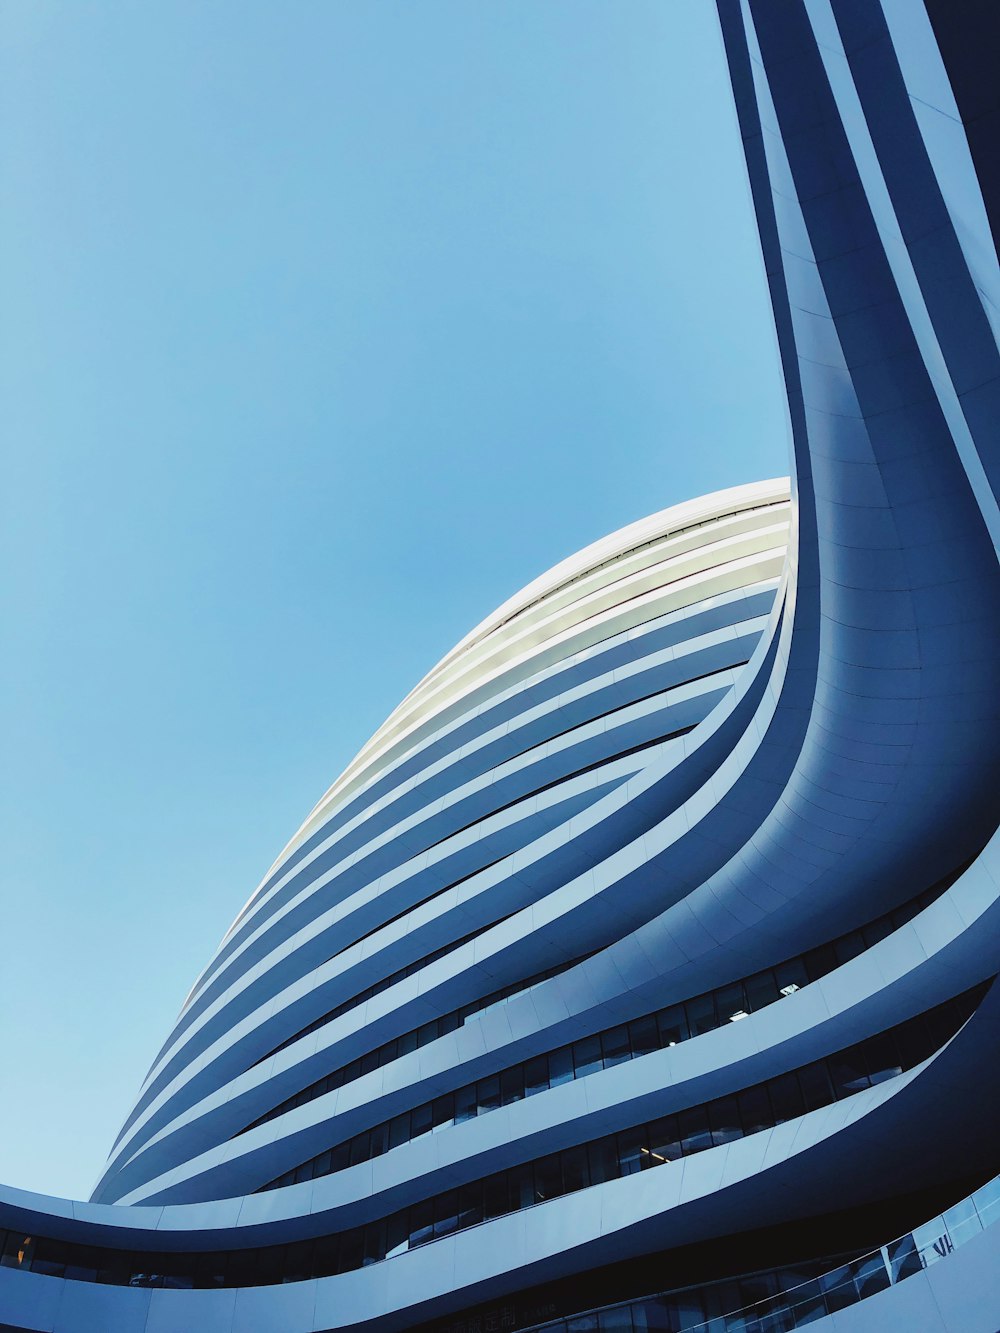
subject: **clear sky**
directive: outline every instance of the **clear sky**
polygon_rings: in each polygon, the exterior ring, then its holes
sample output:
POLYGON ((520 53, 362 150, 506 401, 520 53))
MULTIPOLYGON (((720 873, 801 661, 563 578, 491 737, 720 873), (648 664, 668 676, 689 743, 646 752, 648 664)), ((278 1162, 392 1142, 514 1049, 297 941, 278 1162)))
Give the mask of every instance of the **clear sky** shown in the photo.
POLYGON ((0 1180, 86 1198, 148 1065, 218 938, 308 809, 394 705, 462 634, 520 586, 587 542, 674 501, 787 470, 786 430, 764 280, 712 0, 83 0, 7 0, 0 19, 0 108, 5 206, 0 216, 0 388, 4 442, 2 548, 2 1066, 0 1180))

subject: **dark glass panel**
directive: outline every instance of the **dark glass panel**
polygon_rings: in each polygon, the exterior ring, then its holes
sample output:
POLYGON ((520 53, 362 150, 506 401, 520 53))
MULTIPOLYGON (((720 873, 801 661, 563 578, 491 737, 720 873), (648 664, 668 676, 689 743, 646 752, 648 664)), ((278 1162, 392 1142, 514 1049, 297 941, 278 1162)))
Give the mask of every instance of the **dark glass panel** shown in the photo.
POLYGON ((437 1020, 438 1024, 438 1035, 443 1036, 457 1029, 460 1025, 459 1017, 457 1012, 453 1012, 441 1017, 437 1020))
POLYGON ((461 1187, 458 1193, 458 1214, 459 1226, 463 1228, 477 1224, 483 1220, 483 1194, 482 1181, 473 1181, 461 1187))
POLYGON ((869 1086, 869 1082, 866 1065, 861 1047, 855 1046, 829 1057, 828 1061, 836 1098, 841 1099, 869 1086))
POLYGON ((504 1215, 510 1211, 508 1178, 506 1173, 499 1173, 484 1180, 483 1185, 483 1210, 484 1220, 504 1215))
MULTIPOLYGON (((341 1271, 339 1264, 339 1235, 333 1235, 320 1238, 316 1241, 313 1254, 313 1271, 316 1276, 327 1276, 335 1274, 341 1271)), ((391 1221, 396 1221, 401 1217, 397 1214, 391 1221)), ((405 1213, 402 1217, 405 1221, 405 1213)))
POLYGON ((892 922, 887 918, 883 918, 865 927, 862 932, 866 949, 870 948, 892 933, 893 929, 892 922))
POLYGON ((628 1304, 599 1312, 599 1325, 600 1333, 632 1333, 633 1327, 631 1313, 631 1308, 628 1304))
POLYGON ((592 1035, 573 1044, 573 1061, 576 1077, 580 1078, 597 1071, 603 1069, 603 1058, 601 1052, 600 1038, 592 1035))
POLYGON ((438 1029, 437 1020, 431 1020, 423 1025, 417 1030, 416 1037, 416 1044, 418 1048, 424 1047, 436 1038, 438 1034, 438 1029))
POLYGON ((506 1106, 524 1098, 524 1071, 520 1065, 502 1072, 500 1076, 500 1095, 501 1105, 506 1106))
POLYGON ((455 1109, 453 1094, 447 1093, 435 1099, 432 1105, 432 1127, 435 1132, 452 1124, 455 1117, 454 1113, 455 1109))
POLYGON ((476 1117, 478 1113, 476 1085, 468 1085, 455 1092, 455 1122, 460 1123, 476 1117))
POLYGON ((610 1068, 631 1058, 628 1029, 624 1025, 611 1029, 601 1035, 601 1046, 604 1068, 610 1068))
MULTIPOLYGON (((315 1274, 315 1243, 311 1240, 305 1240, 286 1246, 284 1266, 281 1279, 283 1283, 306 1280, 315 1274)), ((168 1281, 166 1285, 173 1285, 173 1281, 168 1281)))
POLYGON ((864 939, 860 931, 855 931, 835 941, 834 948, 839 966, 845 964, 864 952, 865 946, 864 939))
POLYGON ((350 1141, 338 1145, 331 1150, 331 1159, 330 1170, 333 1172, 345 1169, 350 1163, 350 1141))
POLYGON ((775 1124, 794 1119, 804 1114, 805 1105, 798 1081, 793 1072, 768 1081, 768 1090, 772 1108, 773 1120, 775 1124))
POLYGON ((684 1156, 712 1146, 711 1133, 706 1112, 704 1107, 694 1107, 680 1112, 678 1116, 678 1130, 684 1156))
POLYGON ((873 1036, 861 1043, 861 1048, 871 1083, 876 1084, 896 1076, 902 1072, 899 1055, 896 1044, 891 1035, 884 1033, 873 1036))
POLYGON ((432 1114, 432 1106, 429 1102, 413 1109, 410 1116, 410 1135, 412 1141, 431 1131, 433 1123, 432 1114))
POLYGON ((389 1122, 383 1122, 371 1129, 371 1138, 369 1150, 371 1158, 383 1155, 388 1150, 389 1142, 389 1122))
POLYGON ((716 1010, 714 994, 710 993, 688 1001, 685 1006, 689 1027, 692 1035, 696 1036, 715 1029, 719 1024, 716 1010))
POLYGON ((588 1156, 586 1145, 582 1145, 564 1151, 561 1155, 563 1186, 564 1192, 571 1192, 588 1187, 590 1183, 588 1156))
POLYGON ((647 1016, 633 1021, 628 1024, 629 1039, 632 1052, 634 1056, 640 1056, 660 1049, 660 1041, 655 1016, 647 1016))
POLYGON ((536 1201, 542 1201, 558 1197, 562 1194, 562 1181, 559 1154, 553 1154, 547 1157, 540 1159, 534 1163, 534 1196, 536 1201))
POLYGON ((777 980, 773 971, 769 969, 757 973, 747 979, 745 983, 745 992, 748 1006, 751 1012, 755 1012, 768 1006, 780 997, 777 980))
POLYGON ((597 1184, 617 1178, 619 1174, 617 1148, 613 1137, 605 1137, 588 1145, 588 1156, 591 1182, 597 1184))
POLYGON ((639 1172, 643 1167, 643 1159, 648 1155, 649 1143, 645 1125, 620 1132, 617 1136, 617 1149, 620 1175, 624 1176, 639 1172))
POLYGON ((708 1111, 709 1123, 712 1134, 713 1146, 719 1146, 742 1136, 741 1120, 735 1096, 727 1096, 716 1100, 709 1104, 708 1111))
POLYGON ((431 1240, 433 1236, 433 1228, 434 1222, 432 1200, 421 1200, 410 1207, 409 1214, 409 1248, 415 1248, 431 1240))
POLYGON ((838 964, 836 952, 831 945, 827 944, 815 948, 804 955, 803 962, 809 981, 814 982, 833 971, 838 964))
POLYGON ((548 1059, 545 1054, 529 1060, 524 1067, 525 1096, 529 1096, 548 1089, 549 1085, 548 1059))
POLYGON ((716 1004, 719 1020, 723 1023, 733 1021, 748 1013, 747 1003, 742 983, 738 982, 721 989, 716 996, 716 1004))
POLYGON ((930 1031, 920 1017, 905 1023, 895 1034, 895 1040, 902 1068, 909 1069, 921 1063, 933 1053, 934 1047, 930 1031))
POLYGON ((438 1238, 455 1230, 458 1224, 459 1202, 457 1190, 451 1190, 439 1196, 434 1202, 434 1237, 438 1238))
POLYGON ((356 1165, 369 1159, 370 1132, 365 1131, 355 1136, 351 1141, 350 1158, 350 1165, 356 1165))
POLYGON ((660 1036, 661 1046, 667 1047, 688 1039, 689 1031, 684 1005, 675 1005, 658 1013, 656 1017, 660 1036))
POLYGON ((658 1119, 649 1125, 649 1163, 655 1166, 665 1161, 676 1161, 682 1154, 680 1138, 676 1116, 671 1115, 658 1119))
POLYGON ((792 993, 808 984, 808 978, 803 962, 799 957, 785 962, 774 968, 775 979, 781 995, 792 993))
POLYGON ((548 1060, 549 1070, 549 1084, 551 1088, 574 1079, 575 1073, 572 1048, 567 1046, 550 1053, 548 1060))
POLYGON ((498 1075, 482 1080, 477 1085, 477 1100, 480 1114, 486 1113, 500 1106, 500 1087, 498 1075))
POLYGON ((510 1206, 512 1210, 529 1207, 536 1201, 536 1195, 532 1165, 528 1163, 508 1169, 507 1173, 510 1198, 510 1206))
POLYGON ((362 1056, 360 1062, 360 1070, 362 1075, 370 1073, 379 1068, 379 1052, 377 1049, 362 1056))
POLYGON ((63 1278, 67 1260, 69 1248, 65 1242, 46 1238, 39 1238, 35 1246, 31 1267, 33 1271, 45 1275, 63 1278))
POLYGON ((798 1077, 804 1105, 806 1111, 818 1109, 829 1104, 835 1099, 832 1085, 825 1062, 818 1061, 799 1070, 798 1077))

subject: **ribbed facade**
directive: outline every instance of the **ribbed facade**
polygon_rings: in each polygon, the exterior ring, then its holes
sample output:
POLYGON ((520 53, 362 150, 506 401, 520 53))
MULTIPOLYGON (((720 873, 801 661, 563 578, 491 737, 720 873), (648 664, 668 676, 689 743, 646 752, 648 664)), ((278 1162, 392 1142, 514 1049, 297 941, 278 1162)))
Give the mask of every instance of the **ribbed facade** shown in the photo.
POLYGON ((374 1329, 500 1330, 783 1329, 826 1318, 828 1328, 993 1333, 1000 1321, 1000 1149, 1000 989, 1000 486, 996 137, 1000 10, 965 0, 719 0, 720 17, 768 277, 788 398, 794 479, 724 490, 627 527, 554 568, 480 624, 412 691, 319 802, 234 921, 154 1061, 89 1205, 0 1191, 0 1319, 44 1333, 374 1329))

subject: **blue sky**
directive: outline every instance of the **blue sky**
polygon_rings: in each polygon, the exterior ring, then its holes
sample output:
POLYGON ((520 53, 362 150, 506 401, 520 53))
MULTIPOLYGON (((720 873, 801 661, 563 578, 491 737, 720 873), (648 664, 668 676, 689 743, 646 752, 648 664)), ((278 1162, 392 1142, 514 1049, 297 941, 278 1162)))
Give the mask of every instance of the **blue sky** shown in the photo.
POLYGON ((4 405, 2 776, 4 1046, 0 1180, 85 1198, 144 1074, 198 970, 276 853, 335 775, 417 679, 485 613, 557 560, 628 521, 706 491, 788 470, 774 339, 722 51, 711 0, 174 0, 158 5, 10 0, 0 21, 4 210, 0 218, 0 400, 4 405))

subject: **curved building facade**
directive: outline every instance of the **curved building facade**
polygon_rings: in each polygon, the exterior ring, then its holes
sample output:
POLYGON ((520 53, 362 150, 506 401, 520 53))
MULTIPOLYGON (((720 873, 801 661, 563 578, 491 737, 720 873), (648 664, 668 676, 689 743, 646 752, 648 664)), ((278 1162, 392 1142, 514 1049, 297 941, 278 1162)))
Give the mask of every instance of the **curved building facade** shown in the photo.
POLYGON ((1000 536, 997 175, 992 157, 1000 21, 992 7, 961 0, 719 0, 720 18, 762 243, 788 396, 793 479, 739 487, 667 510, 594 544, 536 581, 478 626, 411 692, 315 807, 239 914, 189 995, 119 1134, 90 1204, 0 1190, 0 1326, 48 1333, 375 1329, 489 1330, 782 1329, 826 1319, 830 1328, 993 1333, 1000 1322, 1000 1159, 995 1111, 1000 1095, 1000 536))

